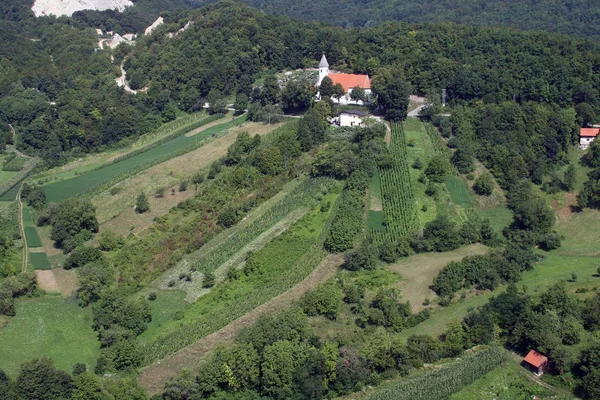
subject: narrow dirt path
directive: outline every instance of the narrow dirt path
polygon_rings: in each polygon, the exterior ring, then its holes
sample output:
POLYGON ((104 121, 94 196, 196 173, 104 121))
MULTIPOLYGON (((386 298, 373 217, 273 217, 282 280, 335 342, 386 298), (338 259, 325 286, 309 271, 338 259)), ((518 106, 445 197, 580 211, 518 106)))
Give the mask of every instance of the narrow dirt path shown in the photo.
POLYGON ((17 193, 16 199, 17 203, 18 211, 18 217, 20 230, 23 241, 22 271, 22 272, 26 272, 28 263, 28 249, 27 242, 24 230, 23 213, 23 207, 21 199, 21 193, 23 184, 21 184, 17 193))
POLYGON ((343 262, 343 255, 337 254, 331 254, 325 258, 311 274, 294 287, 267 302, 221 329, 201 339, 195 343, 157 362, 142 369, 138 381, 147 391, 150 395, 159 394, 163 389, 166 382, 184 368, 192 371, 197 368, 199 360, 209 354, 215 347, 233 342, 238 332, 243 328, 251 325, 262 315, 280 312, 287 308, 295 301, 302 297, 304 293, 334 276, 338 268, 343 262))

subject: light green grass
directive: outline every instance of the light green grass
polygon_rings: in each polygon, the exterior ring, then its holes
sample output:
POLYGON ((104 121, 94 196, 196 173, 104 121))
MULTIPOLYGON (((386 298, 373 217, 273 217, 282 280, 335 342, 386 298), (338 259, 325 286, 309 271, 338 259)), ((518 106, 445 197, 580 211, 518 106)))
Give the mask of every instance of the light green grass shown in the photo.
POLYGON ((384 215, 383 211, 377 211, 369 210, 367 217, 367 224, 370 231, 385 231, 386 229, 384 222, 384 215))
POLYGON ((84 193, 95 187, 131 170, 160 159, 168 155, 182 150, 229 128, 243 124, 246 119, 245 115, 233 120, 214 126, 190 137, 183 135, 161 144, 146 151, 118 162, 113 163, 102 168, 84 173, 76 177, 47 185, 44 187, 48 202, 55 202, 84 193))
MULTIPOLYGON (((15 175, 18 173, 14 171, 5 171, 0 168, 0 184, 1 184, 7 181, 15 175)), ((3 165, 5 158, 6 160, 6 155, 1 153, 0 158, 0 166, 3 165)))
POLYGON ((28 247, 33 247, 33 248, 42 246, 42 242, 37 232, 35 227, 31 226, 25 226, 24 229, 28 247))
POLYGON ((49 270, 53 268, 45 252, 29 252, 29 261, 33 266, 35 270, 49 270))
POLYGON ((56 367, 70 372, 75 363, 86 363, 92 370, 99 353, 99 345, 96 334, 91 328, 92 320, 90 308, 84 309, 79 307, 73 300, 65 299, 59 296, 45 296, 41 298, 18 300, 16 304, 16 316, 11 318, 7 325, 0 330, 0 368, 15 378, 21 364, 26 361, 45 356, 53 359, 56 367))
POLYGON ((145 332, 145 337, 156 337, 161 331, 163 324, 174 319, 176 313, 184 309, 188 304, 184 299, 186 295, 185 291, 177 290, 168 290, 146 289, 140 293, 142 296, 147 297, 149 293, 153 292, 157 294, 157 298, 153 301, 150 302, 152 317, 152 321, 148 324, 148 328, 145 332))
POLYGON ((513 219, 513 213, 504 206, 499 206, 491 208, 478 209, 477 212, 483 219, 489 219, 492 226, 497 232, 500 232, 511 223, 513 219))
POLYGON ((24 226, 34 226, 33 219, 33 217, 29 208, 25 206, 24 208, 23 206, 22 216, 23 214, 23 222, 24 226))
POLYGON ((456 393, 450 398, 453 400, 520 400, 531 399, 532 395, 548 396, 553 394, 537 384, 526 376, 526 371, 514 361, 510 361, 505 363, 456 393))
POLYGON ((459 206, 468 208, 473 206, 473 197, 470 191, 465 182, 464 178, 454 175, 450 175, 446 180, 446 186, 450 194, 450 197, 453 203, 459 206))

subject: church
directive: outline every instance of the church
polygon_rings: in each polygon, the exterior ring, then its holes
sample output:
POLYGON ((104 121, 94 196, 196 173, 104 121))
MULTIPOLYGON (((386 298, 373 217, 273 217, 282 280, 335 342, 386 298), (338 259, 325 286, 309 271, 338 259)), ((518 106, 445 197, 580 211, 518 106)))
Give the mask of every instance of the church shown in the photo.
POLYGON ((346 94, 339 100, 339 104, 344 105, 351 104, 349 103, 362 105, 363 101, 355 101, 351 99, 350 95, 354 87, 358 86, 364 90, 368 99, 371 94, 371 81, 368 75, 354 74, 334 73, 330 72, 328 63, 324 53, 318 66, 319 70, 319 76, 317 86, 320 86, 322 81, 325 77, 329 77, 332 81, 334 85, 341 84, 346 94))

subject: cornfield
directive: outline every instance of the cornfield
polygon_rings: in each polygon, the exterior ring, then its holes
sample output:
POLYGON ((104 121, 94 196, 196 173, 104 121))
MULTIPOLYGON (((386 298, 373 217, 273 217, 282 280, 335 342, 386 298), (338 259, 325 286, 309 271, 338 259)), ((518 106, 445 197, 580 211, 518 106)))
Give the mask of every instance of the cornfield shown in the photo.
POLYGON ((411 379, 404 380, 395 385, 368 395, 363 398, 366 400, 433 400, 446 399, 463 388, 494 369, 508 359, 508 353, 502 347, 491 347, 467 356, 453 363, 445 365, 417 376, 411 379))

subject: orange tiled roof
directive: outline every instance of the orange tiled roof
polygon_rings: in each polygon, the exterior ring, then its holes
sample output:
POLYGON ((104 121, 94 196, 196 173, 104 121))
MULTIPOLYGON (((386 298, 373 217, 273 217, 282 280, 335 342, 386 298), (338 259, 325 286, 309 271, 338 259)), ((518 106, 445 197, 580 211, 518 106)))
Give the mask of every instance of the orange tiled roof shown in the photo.
POLYGON ((580 131, 580 136, 587 137, 597 137, 600 132, 600 128, 581 128, 580 131))
POLYGON ((548 358, 535 350, 531 350, 525 358, 524 361, 538 368, 545 364, 548 360, 548 358))
POLYGON ((334 85, 340 83, 343 87, 346 92, 348 92, 348 90, 358 86, 364 89, 371 89, 371 83, 370 79, 368 75, 350 74, 333 73, 329 73, 328 76, 332 80, 334 85))

